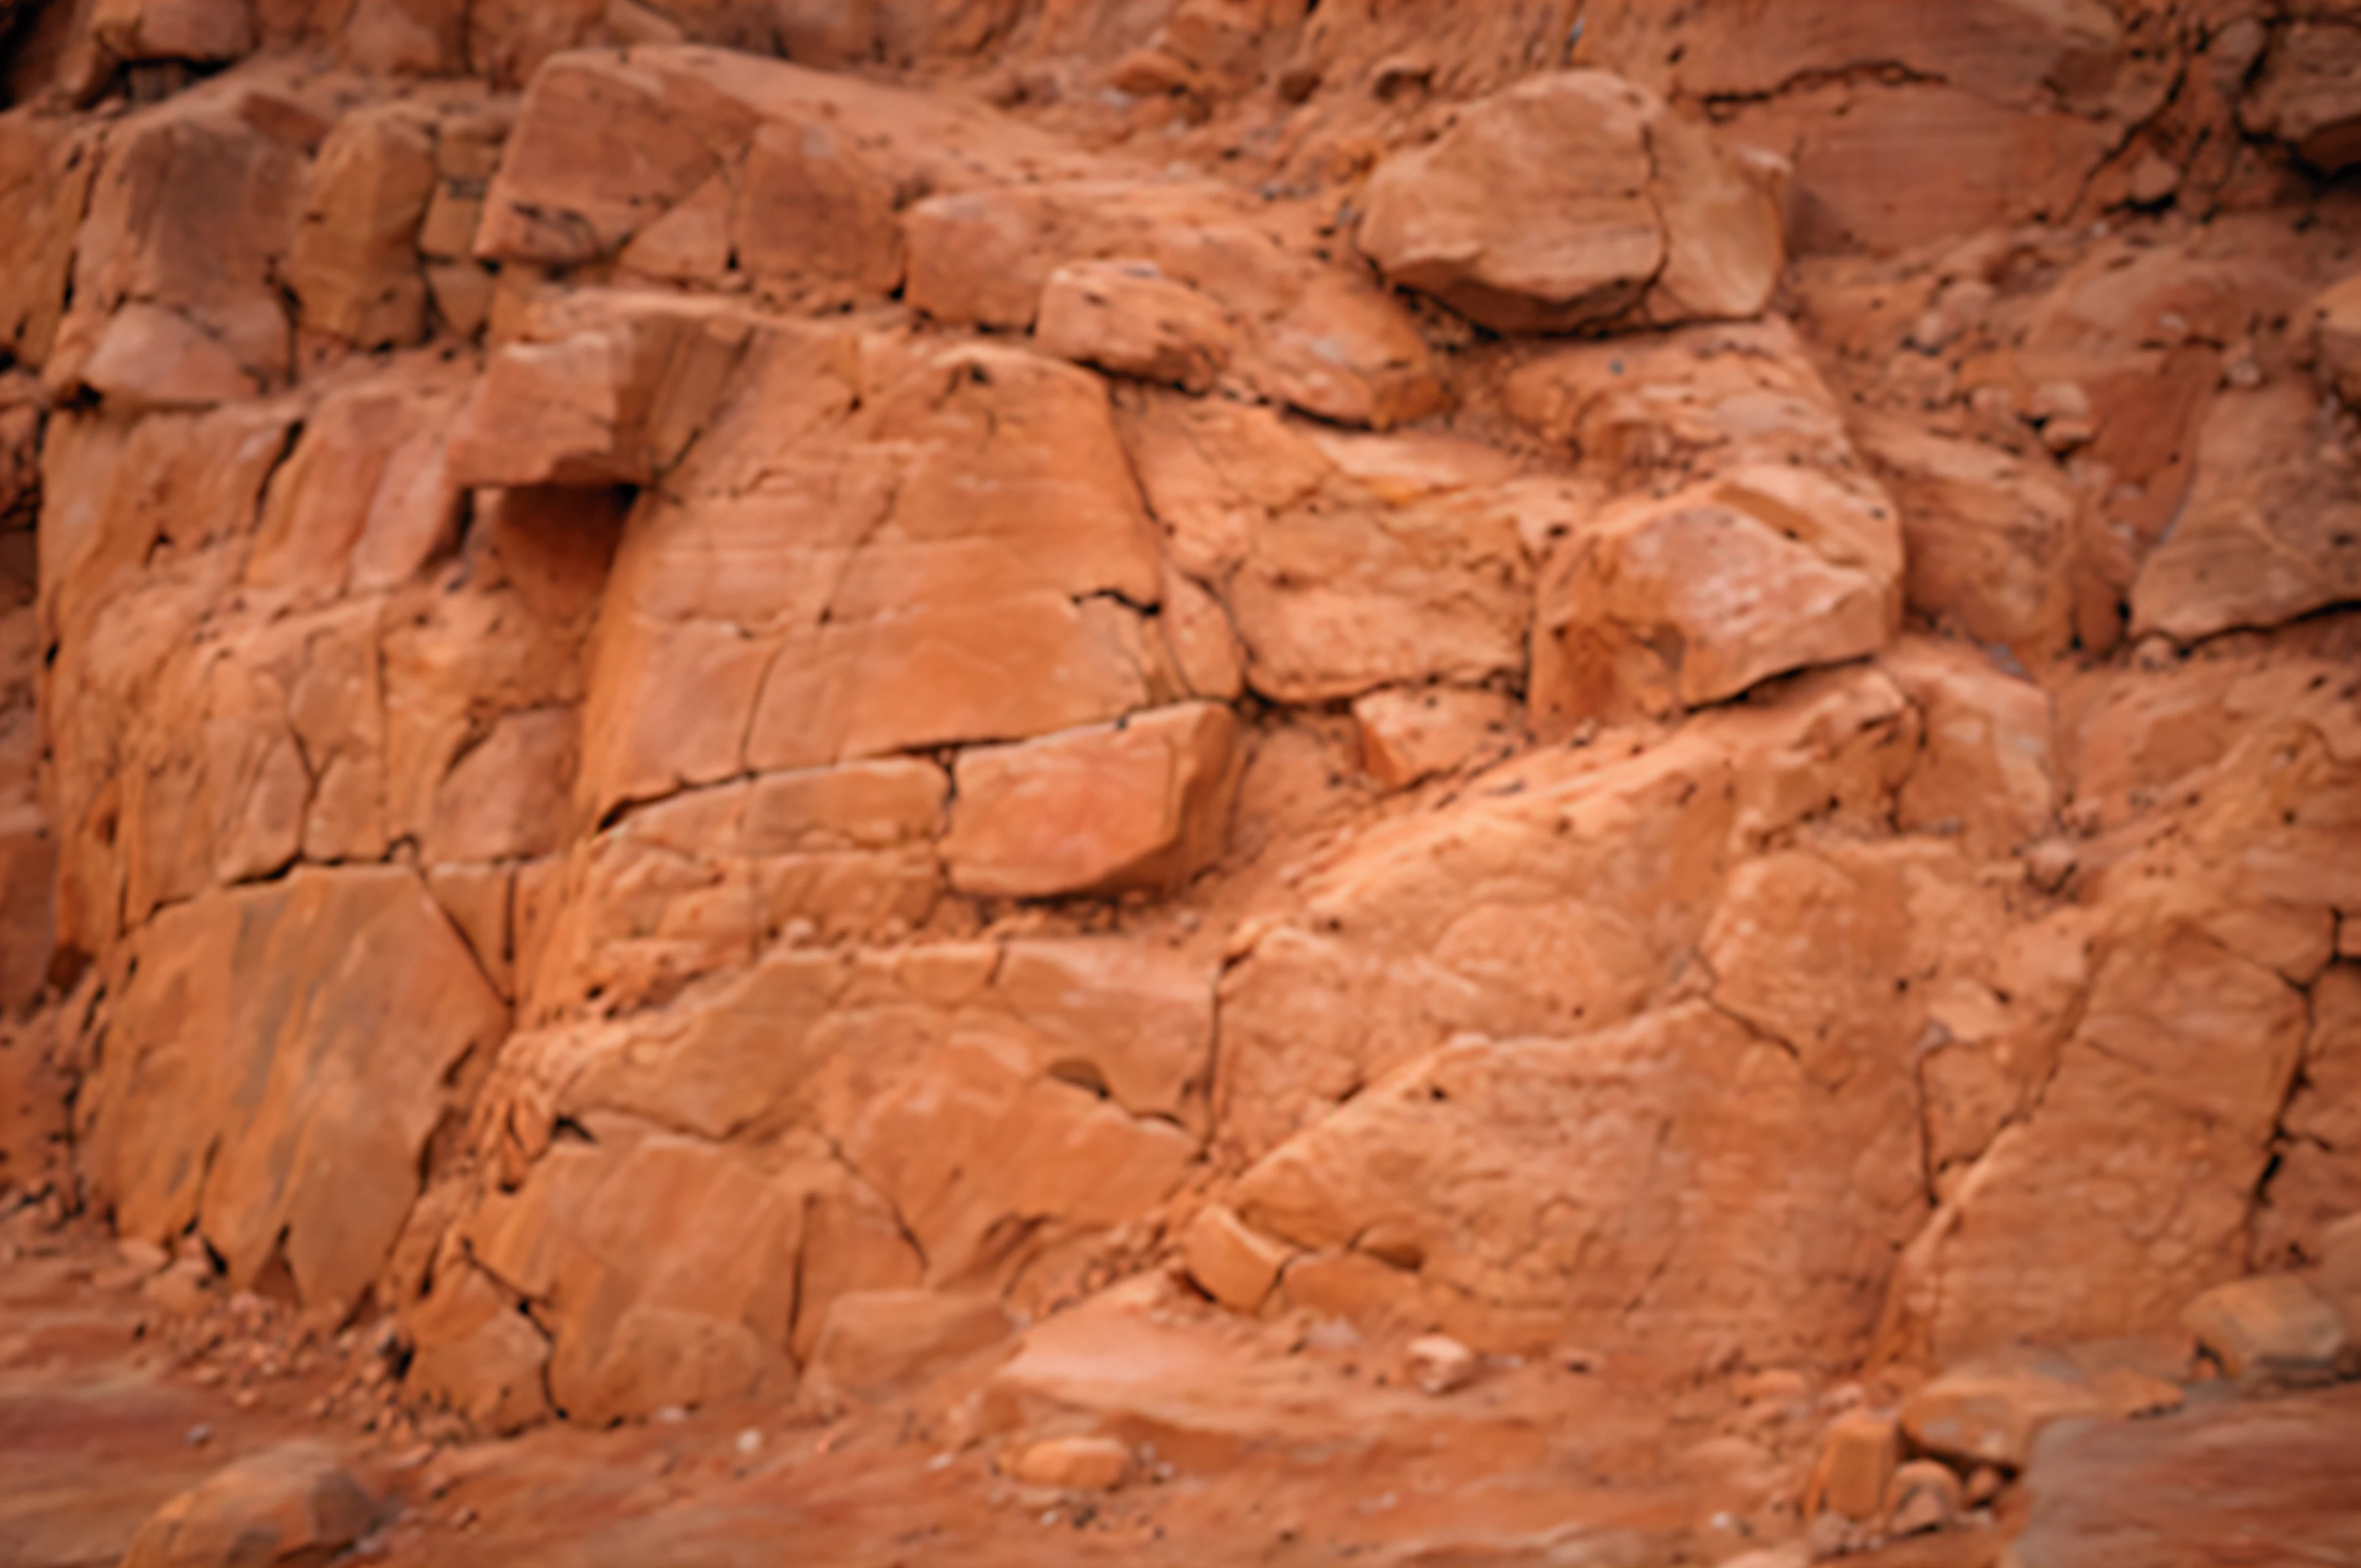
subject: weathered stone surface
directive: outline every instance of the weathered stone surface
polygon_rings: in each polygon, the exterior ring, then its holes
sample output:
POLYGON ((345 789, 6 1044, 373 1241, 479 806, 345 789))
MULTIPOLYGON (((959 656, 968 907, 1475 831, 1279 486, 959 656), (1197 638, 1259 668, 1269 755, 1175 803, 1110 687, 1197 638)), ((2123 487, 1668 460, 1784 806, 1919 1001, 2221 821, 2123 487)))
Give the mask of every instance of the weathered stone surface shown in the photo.
POLYGON ((1898 798, 1900 825, 1912 830, 1959 835, 1973 852, 2005 852, 2027 841, 2051 822, 2059 801, 2051 701, 2040 687, 2004 673, 1988 656, 1963 643, 1905 637, 1881 654, 1880 666, 1922 713, 1924 758, 1898 798))
POLYGON ((1784 262, 1779 214, 1771 192, 1717 150, 1704 128, 1678 121, 1654 94, 1603 71, 1565 71, 1538 76, 1469 107, 1434 143, 1388 159, 1372 177, 1357 242, 1393 281, 1432 293, 1476 321, 1502 331, 1554 331, 1629 315, 1657 322, 1753 315, 1764 309, 1784 262))
POLYGON ((258 130, 240 112, 239 82, 225 77, 221 82, 132 114, 115 129, 89 189, 88 207, 75 242, 71 307, 60 323, 45 374, 52 388, 76 385, 117 307, 135 301, 177 313, 226 351, 244 374, 267 386, 283 378, 291 365, 290 326, 273 273, 293 237, 303 186, 301 151, 258 130))
POLYGON ((2323 378, 2334 387, 2349 406, 2361 407, 2361 274, 2356 274, 2322 294, 2313 305, 2313 336, 2323 378))
POLYGON ((194 1222, 241 1289, 282 1268, 305 1303, 348 1310, 371 1284, 419 1190, 421 1151, 449 1107, 446 1076, 472 1053, 489 1051, 507 1028, 507 1014, 414 874, 389 868, 301 872, 268 886, 216 892, 164 911, 133 940, 138 968, 119 982, 104 1060, 78 1113, 92 1181, 126 1233, 161 1240, 194 1222))
POLYGON ((1115 718, 1152 704, 1170 665, 1134 606, 1155 605, 1163 581, 1159 555, 1095 377, 1058 361, 976 345, 909 356, 884 342, 867 358, 851 335, 816 328, 768 333, 750 348, 740 390, 726 400, 685 463, 642 499, 625 532, 591 670, 582 789, 589 812, 752 771, 794 770, 916 747, 1023 738, 1115 718))
POLYGON ((81 367, 81 385, 118 409, 135 412, 156 409, 203 407, 254 395, 258 380, 240 365, 232 351, 177 311, 140 302, 125 303, 100 329, 81 367))
POLYGON ((1777 1360, 1824 1358, 1869 1319, 1884 1255, 1916 1223, 1919 1202, 1910 1148, 1885 1130, 1896 1087, 1868 1082, 1836 1101, 1808 1082, 1791 1058, 1710 1008, 1689 1005, 1648 1014, 1625 1026, 1569 1039, 1462 1040, 1396 1070, 1250 1168, 1234 1200, 1246 1222, 1305 1248, 1356 1249, 1387 1265, 1426 1313, 1477 1347, 1524 1351, 1596 1337, 1620 1321, 1635 1351, 1677 1365, 1741 1342, 1777 1360), (1812 1213, 1809 1243, 1785 1214, 1812 1213), (1791 1281, 1776 1298, 1755 1282, 1773 1277, 1791 1281), (1795 1157, 1806 1146, 1822 1152, 1808 1168, 1795 1157), (1763 1174, 1773 1164, 1784 1173, 1774 1190, 1763 1174))
POLYGON ((1882 818, 1908 760, 1914 715, 1883 678, 1863 674, 1813 681, 1781 705, 1696 720, 1665 744, 1633 754, 1555 751, 1502 770, 1455 804, 1367 832, 1304 883, 1301 916, 1262 926, 1223 981, 1219 1112, 1224 1136, 1250 1157, 1261 1156, 1337 1102, 1466 1030, 1501 1038, 1535 1034, 1567 1036, 1620 1023, 1643 1009, 1686 961, 1720 896, 1734 853, 1836 800, 1835 819, 1882 818))
POLYGON ((1786 469, 1743 469, 1666 498, 1627 501, 1576 526, 1554 552, 1537 584, 1533 671, 1530 696, 1534 729, 1543 734, 1563 733, 1587 721, 1673 713, 1738 695, 1770 676, 1873 653, 1892 637, 1900 620, 1899 585, 1892 570, 1900 553, 1877 493, 1786 469))
POLYGON ((461 507, 460 483, 451 472, 445 433, 473 380, 467 367, 425 355, 395 359, 379 374, 357 378, 328 392, 312 411, 284 465, 272 477, 243 576, 250 587, 316 601, 355 592, 382 591, 407 581, 456 540, 461 507))
POLYGON ((675 462, 719 397, 752 328, 742 313, 719 302, 621 291, 578 297, 526 325, 524 339, 499 348, 450 439, 451 459, 457 482, 468 486, 647 484, 675 462))
POLYGON ((1839 1418, 1827 1433, 1804 1501, 1806 1514, 1827 1511, 1863 1523, 1882 1517, 1898 1461, 1897 1420, 1890 1414, 1856 1412, 1839 1418))
POLYGON ((1025 1485, 1053 1487, 1068 1491, 1104 1492, 1119 1488, 1133 1472, 1134 1457, 1128 1446, 1113 1438, 1083 1436, 1049 1439, 1025 1446, 1007 1461, 1007 1475, 1025 1485))
POLYGON ((1174 384, 1193 393, 1209 390, 1230 363, 1235 337, 1223 311, 1195 289, 1163 276, 1153 261, 1081 261, 1058 269, 1045 280, 1036 324, 1037 336, 1044 351, 1115 373, 1174 384))
POLYGON ((2021 1568, 2064 1568, 2099 1559, 2135 1560, 2161 1568, 2202 1568, 2257 1550, 2300 1560, 2349 1554, 2360 1528, 2347 1457, 2361 1439, 2361 1396, 2349 1388, 2271 1401, 2216 1401, 2171 1420, 2078 1423, 2048 1432, 2035 1450, 2024 1481, 2028 1505, 2025 1526, 2012 1547, 2021 1568))
POLYGON ((1116 725, 1065 732, 1015 745, 963 751, 955 769, 956 795, 942 850, 953 886, 971 895, 1027 897, 1180 885, 1219 857, 1224 840, 1230 794, 1235 719, 1224 706, 1193 704, 1132 716, 1116 725))
POLYGON ((426 294, 416 243, 430 198, 437 189, 431 122, 398 104, 354 113, 341 120, 321 146, 311 173, 310 192, 286 260, 285 277, 301 302, 302 324, 367 350, 412 343, 424 334, 426 294))
POLYGON ((1145 184, 1125 179, 1101 178, 983 189, 929 197, 910 208, 908 302, 939 320, 1018 328, 1035 324, 1049 278, 1060 267, 1092 260, 1152 261, 1167 279, 1202 293, 1235 325, 1237 350, 1232 366, 1241 387, 1267 399, 1339 422, 1386 428, 1434 412, 1444 398, 1427 347, 1400 306, 1361 276, 1301 255, 1308 234, 1292 221, 1257 210, 1217 183, 1192 180, 1145 184))
POLYGON ((1515 698, 1489 690, 1438 686, 1421 689, 1394 688, 1371 693, 1356 700, 1352 711, 1357 728, 1363 762, 1372 778, 1387 787, 1402 787, 1435 774, 1488 761, 1514 749, 1524 727, 1515 698))
MULTIPOLYGON (((568 1418, 595 1424, 759 1393, 787 1393, 796 1378, 788 1345, 797 1303, 795 1282, 809 1195, 821 1170, 774 1170, 742 1154, 673 1135, 622 1138, 619 1146, 566 1143, 549 1152, 515 1195, 492 1194, 465 1223, 471 1254, 496 1279, 542 1307, 550 1327, 548 1398, 568 1418)), ((496 1365, 472 1369, 478 1380, 452 1389, 469 1403, 496 1398, 509 1369, 496 1365)))
POLYGON ((1004 1310, 991 1299, 929 1290, 858 1290, 837 1297, 823 1322, 812 1358, 813 1394, 821 1398, 875 1398, 896 1392, 952 1363, 987 1350, 1009 1338, 1014 1327, 1004 1310))
MULTIPOLYGON (((2312 1023, 2296 1089, 2279 1115, 2279 1165, 2263 1190, 2255 1215, 2254 1260, 2257 1266, 2285 1267, 2302 1260, 2325 1261, 2331 1235, 2346 1216, 2361 1214, 2361 1169, 2352 1156, 2361 1146, 2361 968, 2347 961, 2323 972, 2311 989, 2312 1023)), ((2348 1323, 2348 1338, 2361 1345, 2361 1322, 2348 1323)))
POLYGON ((45 363, 66 305, 77 231, 97 162, 84 135, 68 120, 38 115, 28 106, 0 114, 0 203, 15 216, 0 236, 0 341, 18 362, 38 368, 45 363))
POLYGON ((2268 627, 2361 593, 2361 483, 2351 451, 2326 439, 2317 399, 2299 383, 2288 380, 2251 391, 2228 390, 2219 396, 2202 423, 2195 478, 2180 521, 2143 565, 2131 592, 2133 632, 2158 631, 2184 642, 2237 627, 2268 627))
POLYGON ((2182 1314, 2182 1321, 2231 1376, 2252 1382, 2323 1382, 2334 1376, 2347 1336, 2338 1312, 2299 1279, 2290 1276, 2268 1276, 2230 1282, 2209 1290, 2191 1301, 2182 1314))
POLYGON ((1226 1205, 1213 1204, 1201 1209, 1183 1235, 1183 1261, 1191 1279, 1215 1299, 1235 1310, 1255 1312, 1269 1294, 1290 1255, 1290 1247, 1251 1229, 1226 1205))
POLYGON ((1954 440, 1907 427, 1882 423, 1863 430, 1862 444, 1890 479, 1902 513, 1902 534, 1907 555, 1906 594, 1910 607, 1983 644, 2004 644, 2031 659, 2061 650, 2072 635, 2067 559, 2074 545, 2075 499, 2037 460, 2021 460, 1982 444, 1954 440))
POLYGON ((2101 947, 2084 1014, 2034 1117, 2004 1129, 1904 1257, 1894 1306, 1945 1357, 2035 1335, 2076 1339, 2166 1326, 2194 1292, 2242 1270, 2247 1206, 2301 1049, 2305 1022, 2302 997, 2276 974, 2191 925, 2171 919, 2125 927, 2101 947))
POLYGON ((127 1568, 219 1568, 227 1564, 279 1564, 331 1559, 372 1528, 379 1506, 324 1447, 298 1444, 263 1452, 227 1466, 200 1486, 169 1502, 142 1526, 122 1560, 127 1568))
POLYGON ((257 40, 252 0, 96 0, 90 23, 97 40, 115 58, 122 60, 170 60, 213 61, 234 60, 254 48, 257 40))
POLYGON ((2058 1420, 2084 1416, 2115 1420, 2178 1408, 2181 1396, 2172 1384, 2100 1357, 2086 1364, 2066 1354, 2020 1351, 1974 1360, 1952 1368, 1910 1395, 1901 1407, 1901 1426, 1916 1447, 1963 1464, 1991 1464, 2015 1471, 2024 1468, 2043 1429, 2058 1420))
POLYGON ((456 1277, 439 1280, 434 1296, 412 1319, 408 1331, 415 1347, 408 1375, 409 1386, 428 1399, 438 1401, 461 1414, 480 1432, 500 1436, 537 1423, 551 1414, 545 1380, 551 1348, 547 1337, 476 1267, 456 1262, 450 1266, 456 1277))
POLYGON ((565 54, 533 74, 505 159, 489 193, 477 254, 488 259, 572 266, 611 255, 719 177, 741 192, 732 224, 748 269, 793 281, 889 288, 898 280, 891 223, 905 190, 956 190, 1022 166, 1069 170, 1082 161, 1052 140, 977 107, 744 54, 678 45, 565 54), (818 237, 794 221, 800 214, 826 225, 818 237))
POLYGON ((1521 668, 1531 601, 1522 532, 1565 516, 1571 505, 1556 484, 1507 485, 1515 468, 1477 444, 1435 437, 1334 434, 1238 404, 1159 398, 1126 418, 1126 434, 1150 509, 1170 534, 1173 560, 1222 598, 1244 651, 1246 683, 1278 701, 1313 702, 1352 696, 1383 685, 1439 680, 1478 681, 1521 668))
POLYGON ((2322 170, 2334 172, 2361 160, 2361 94, 2353 84, 2361 70, 2361 18, 2332 13, 2289 22, 2271 40, 2261 71, 2239 104, 2239 121, 2246 129, 2290 143, 2300 157, 2322 170))
MULTIPOLYGON (((995 943, 926 944, 864 954, 782 951, 689 1004, 641 1017, 551 1027, 511 1042, 477 1119, 489 1155, 520 1176, 576 1146, 555 1139, 558 1120, 648 1122, 714 1139, 762 1147, 776 1128, 807 1128, 837 1151, 845 1204, 895 1216, 878 1239, 862 1232, 861 1255, 908 1261, 905 1234, 923 1250, 926 1284, 952 1287, 1009 1277, 1057 1244, 1135 1218, 1170 1194, 1196 1157, 1199 1139, 1160 1114, 1132 1114, 1114 1093, 1162 1102, 1180 1085, 1179 1118, 1196 1123, 1209 1025, 1210 976, 1181 983, 1174 967, 1139 955, 1098 965, 1080 949, 1051 947, 1003 967, 995 943), (1170 998, 1117 1029, 1102 1024, 1108 993, 1059 976, 1149 974, 1170 998)), ((807 1258, 804 1303, 820 1311, 807 1258)), ((909 1275, 874 1284, 917 1284, 909 1275)))

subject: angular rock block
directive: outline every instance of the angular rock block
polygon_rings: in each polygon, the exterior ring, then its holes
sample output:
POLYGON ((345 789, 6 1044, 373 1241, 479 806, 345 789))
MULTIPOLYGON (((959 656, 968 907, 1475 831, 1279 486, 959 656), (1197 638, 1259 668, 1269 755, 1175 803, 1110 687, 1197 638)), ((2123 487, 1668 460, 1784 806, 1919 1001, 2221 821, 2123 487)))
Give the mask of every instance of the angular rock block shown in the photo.
POLYGON ((425 334, 427 293, 418 250, 419 230, 437 185, 433 124, 423 115, 392 105, 357 111, 339 121, 321 146, 311 176, 310 193, 286 263, 286 280, 301 302, 303 325, 367 350, 416 342, 425 334))
POLYGON ((1893 637, 1900 622, 1899 545, 1889 504, 1872 490, 1790 468, 1749 468, 1669 497, 1620 503, 1575 529, 1554 553, 1538 583, 1531 701, 1536 731, 1561 735, 1585 720, 1672 713, 1739 695, 1772 675, 1874 653, 1893 637))
POLYGON ((1183 1261, 1191 1278, 1216 1300, 1235 1310, 1252 1313, 1267 1299, 1293 1249, 1251 1229, 1224 1205, 1207 1205, 1193 1218, 1183 1237, 1183 1261))
POLYGON ((1196 289, 1165 277, 1153 261, 1075 262, 1052 272, 1044 283, 1035 335, 1046 352, 1120 374, 1174 385, 1199 394, 1211 389, 1232 358, 1235 336, 1224 312, 1196 289))
POLYGON ((2070 559, 2076 547, 2077 500, 2045 462, 2019 460, 1990 445, 1938 435, 1909 425, 1872 422, 1861 433, 1862 445, 1887 477, 1900 508, 1908 564, 1905 587, 1910 607, 1982 643, 2006 645, 2029 661, 2064 651, 2072 637, 2070 559))
POLYGON ((449 437, 453 477, 464 488, 647 484, 677 459, 719 397, 754 327, 742 312, 725 302, 671 295, 617 293, 579 297, 527 326, 525 340, 504 345, 492 356, 481 384, 449 437))
POLYGON ((409 1316, 405 1328, 414 1347, 406 1386, 465 1417, 479 1433, 502 1436, 545 1420, 551 1414, 545 1382, 550 1353, 549 1339, 474 1266, 449 1264, 458 1277, 441 1279, 431 1300, 409 1316))
POLYGON ((1029 897, 1179 886, 1220 856, 1225 839, 1235 720, 1226 706, 1191 704, 1132 716, 1113 725, 1070 731, 1005 747, 971 749, 955 764, 956 794, 942 851, 954 886, 972 896, 1029 897))
POLYGON ((1378 784, 1396 789, 1511 751, 1522 734, 1522 715, 1514 697, 1493 691, 1444 686, 1420 690, 1390 689, 1368 694, 1353 704, 1364 766, 1378 784))
POLYGON ((1825 1510, 1864 1524, 1881 1517, 1899 1457, 1897 1423, 1894 1416, 1859 1411, 1839 1418, 1828 1431, 1804 1501, 1806 1516, 1825 1510))
POLYGON ((1774 182, 1752 166, 1721 154, 1704 127, 1675 116, 1655 94, 1602 71, 1574 71, 1539 75, 1465 108, 1435 142, 1389 157, 1370 178, 1357 242, 1392 281, 1432 294, 1478 323, 1504 332, 1555 332, 1623 318, 1655 323, 1753 316, 1764 309, 1785 259, 1774 182))

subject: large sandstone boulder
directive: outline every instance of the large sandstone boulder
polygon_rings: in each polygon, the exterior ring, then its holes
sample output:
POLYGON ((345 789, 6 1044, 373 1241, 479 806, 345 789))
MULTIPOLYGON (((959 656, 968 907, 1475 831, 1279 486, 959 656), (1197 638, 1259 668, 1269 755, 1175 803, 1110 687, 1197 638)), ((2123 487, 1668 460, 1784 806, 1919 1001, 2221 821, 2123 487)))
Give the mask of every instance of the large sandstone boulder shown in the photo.
POLYGON ((1655 94, 1601 71, 1539 75, 1466 109, 1433 144, 1394 155, 1371 176, 1357 239, 1362 248, 1393 281, 1433 294, 1478 323, 1507 332, 1556 331, 1624 317, 1651 322, 1753 316, 1766 306, 1784 259, 1773 178, 1762 168, 1724 155, 1703 127, 1676 117, 1655 94))

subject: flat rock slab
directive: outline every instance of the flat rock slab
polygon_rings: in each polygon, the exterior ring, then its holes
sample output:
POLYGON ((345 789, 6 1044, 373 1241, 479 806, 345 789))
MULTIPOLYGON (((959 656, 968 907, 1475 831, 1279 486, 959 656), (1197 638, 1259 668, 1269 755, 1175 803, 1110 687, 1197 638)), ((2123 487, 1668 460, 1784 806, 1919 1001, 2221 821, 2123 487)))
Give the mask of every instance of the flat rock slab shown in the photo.
POLYGON ((2180 1416, 2126 1422, 2065 1423, 2053 1428, 2035 1445, 2026 1476, 2031 1506, 2026 1527, 2015 1547, 2016 1568, 2083 1568, 2087 1565, 2139 1563, 2145 1568, 2196 1568, 2235 1563, 2361 1563, 2361 1386, 2268 1401, 2238 1402, 2225 1390, 2196 1400, 2180 1416))

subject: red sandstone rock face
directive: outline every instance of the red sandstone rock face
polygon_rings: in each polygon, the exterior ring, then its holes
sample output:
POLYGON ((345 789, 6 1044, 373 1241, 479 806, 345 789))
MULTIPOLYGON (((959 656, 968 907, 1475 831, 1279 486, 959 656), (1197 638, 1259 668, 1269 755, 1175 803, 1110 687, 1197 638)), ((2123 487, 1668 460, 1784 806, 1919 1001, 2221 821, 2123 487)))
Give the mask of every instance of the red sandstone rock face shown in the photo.
MULTIPOLYGON (((1297 1421, 1245 1371, 1298 1328, 1384 1345, 1441 1330, 1477 1355, 1604 1355, 1641 1387, 2169 1330, 2193 1296, 2257 1267, 2308 1265, 2356 1207, 2361 874, 2356 220, 2316 174, 2354 161, 2349 15, 2061 4, 1491 6, 1439 28, 1411 7, 1261 5, 206 5, 48 6, 10 58, 0 189, 0 1009, 65 1042, 80 1180, 126 1236, 210 1247, 236 1288, 397 1314, 413 1398, 495 1432, 756 1398, 827 1410, 957 1387, 1025 1474, 1128 1478, 1126 1443, 1167 1432, 1230 1454, 1297 1421)), ((1481 1395, 1473 1354, 1433 1398, 1481 1395)))

